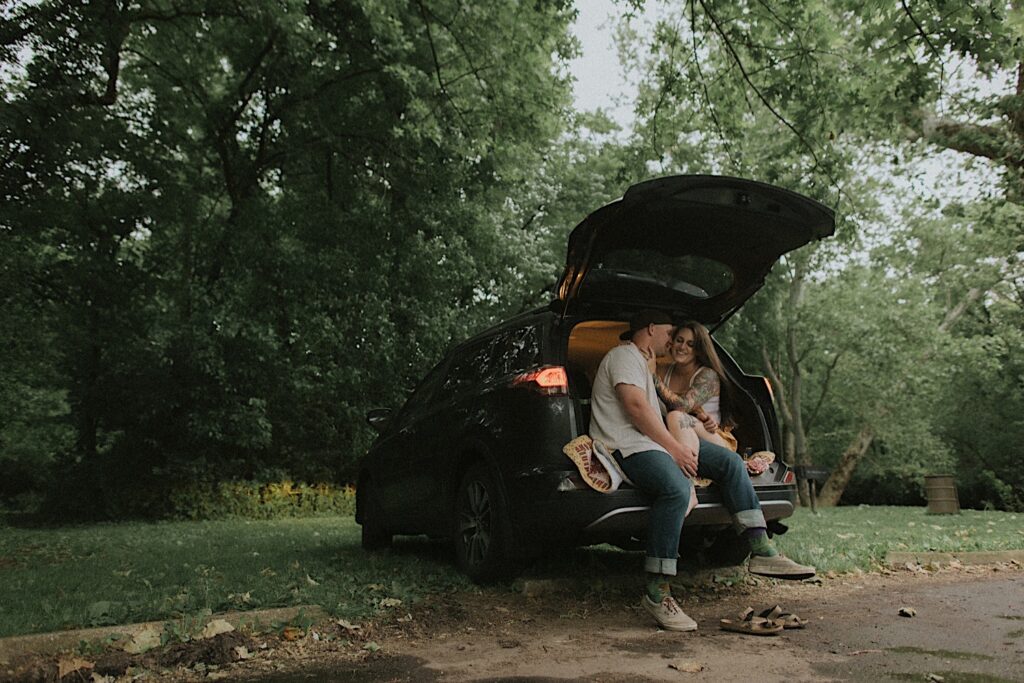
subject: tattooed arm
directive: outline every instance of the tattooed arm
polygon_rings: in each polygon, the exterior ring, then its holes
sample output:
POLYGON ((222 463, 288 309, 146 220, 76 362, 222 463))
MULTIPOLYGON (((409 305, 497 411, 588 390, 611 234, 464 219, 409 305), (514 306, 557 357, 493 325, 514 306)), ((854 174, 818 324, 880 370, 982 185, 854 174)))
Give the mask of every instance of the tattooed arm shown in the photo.
POLYGON ((655 386, 659 397, 665 404, 669 412, 678 410, 688 413, 702 412, 701 406, 715 396, 719 394, 720 388, 719 378, 713 370, 701 368, 693 377, 692 385, 686 392, 681 395, 670 390, 661 379, 655 376, 655 386))

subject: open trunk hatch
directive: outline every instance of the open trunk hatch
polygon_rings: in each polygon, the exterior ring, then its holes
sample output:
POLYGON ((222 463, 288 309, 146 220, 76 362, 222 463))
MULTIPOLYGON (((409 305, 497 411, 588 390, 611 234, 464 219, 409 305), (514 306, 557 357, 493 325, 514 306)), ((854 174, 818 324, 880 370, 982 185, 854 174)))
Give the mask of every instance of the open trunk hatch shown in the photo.
POLYGON ((634 185, 619 199, 591 213, 570 234, 566 266, 558 287, 558 297, 567 309, 572 302, 599 302, 672 308, 710 325, 720 322, 762 286, 766 275, 781 255, 834 232, 834 212, 819 202, 781 188, 743 179, 713 176, 671 176, 634 185))

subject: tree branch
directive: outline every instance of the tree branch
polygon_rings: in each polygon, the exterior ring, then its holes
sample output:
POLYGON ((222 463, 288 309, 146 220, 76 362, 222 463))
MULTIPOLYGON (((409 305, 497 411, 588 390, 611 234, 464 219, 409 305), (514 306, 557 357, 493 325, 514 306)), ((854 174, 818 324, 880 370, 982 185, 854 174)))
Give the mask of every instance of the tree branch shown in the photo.
POLYGON ((918 34, 936 57, 939 63, 940 72, 939 75, 939 95, 941 98, 942 92, 942 85, 944 81, 944 62, 939 52, 929 38, 921 25, 916 19, 912 13, 905 0, 900 1, 906 15, 914 25, 918 34))
POLYGON ((694 0, 689 0, 691 19, 691 26, 692 48, 694 62, 701 85, 708 111, 711 117, 719 138, 722 142, 727 157, 733 168, 739 168, 733 156, 730 143, 716 114, 713 103, 708 90, 706 79, 701 68, 697 45, 697 38, 695 8, 694 0))
POLYGON ((435 74, 439 89, 458 117, 466 134, 470 135, 470 128, 467 123, 463 114, 447 89, 441 73, 441 65, 431 29, 431 23, 426 10, 421 0, 416 0, 420 13, 425 25, 428 42, 433 61, 435 74))
POLYGON ((983 293, 982 289, 978 287, 972 287, 959 303, 946 313, 942 322, 937 329, 941 332, 948 332, 951 327, 959 320, 966 311, 970 305, 979 299, 983 293))
POLYGON ((705 0, 699 0, 705 12, 715 27, 716 31, 741 73, 745 82, 754 92, 758 98, 774 117, 788 128, 797 138, 814 160, 816 168, 821 168, 835 187, 839 187, 838 181, 823 167, 819 158, 813 147, 795 127, 779 112, 775 108, 761 91, 752 81, 741 59, 732 44, 726 32, 719 22, 717 18, 708 6, 705 0))
POLYGON ((938 146, 1002 162, 1015 168, 1022 168, 1022 159, 1018 156, 1006 153, 1012 147, 1008 142, 1005 132, 996 127, 965 123, 942 118, 932 115, 925 115, 921 121, 920 137, 938 146))

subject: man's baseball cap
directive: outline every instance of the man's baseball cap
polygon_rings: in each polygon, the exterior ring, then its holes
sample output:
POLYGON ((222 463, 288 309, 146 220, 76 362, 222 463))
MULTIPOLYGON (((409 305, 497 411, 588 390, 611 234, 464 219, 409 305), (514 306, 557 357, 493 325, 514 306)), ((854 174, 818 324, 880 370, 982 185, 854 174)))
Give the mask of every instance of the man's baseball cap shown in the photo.
POLYGON ((631 319, 629 329, 620 334, 619 338, 624 341, 630 340, 635 332, 652 324, 658 325, 663 324, 674 324, 671 316, 664 312, 654 309, 644 309, 635 314, 631 319))

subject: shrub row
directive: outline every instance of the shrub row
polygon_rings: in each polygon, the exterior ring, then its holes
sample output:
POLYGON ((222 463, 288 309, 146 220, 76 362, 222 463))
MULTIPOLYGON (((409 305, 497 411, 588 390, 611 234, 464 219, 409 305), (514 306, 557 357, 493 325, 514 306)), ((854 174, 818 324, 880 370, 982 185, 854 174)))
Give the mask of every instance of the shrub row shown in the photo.
POLYGON ((235 518, 262 519, 355 514, 355 488, 349 485, 341 487, 321 483, 312 485, 285 480, 267 483, 252 481, 197 482, 173 489, 168 496, 172 517, 188 519, 212 519, 235 518))

